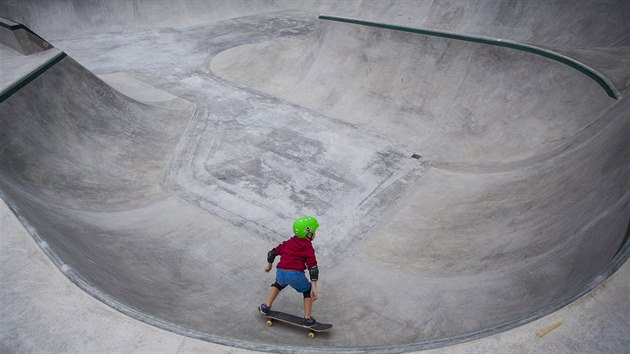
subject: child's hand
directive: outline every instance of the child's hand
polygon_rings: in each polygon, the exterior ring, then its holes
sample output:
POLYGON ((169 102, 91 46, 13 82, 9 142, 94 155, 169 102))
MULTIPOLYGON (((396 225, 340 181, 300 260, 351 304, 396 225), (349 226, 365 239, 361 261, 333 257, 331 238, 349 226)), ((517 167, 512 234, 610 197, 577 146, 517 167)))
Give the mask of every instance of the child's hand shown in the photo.
POLYGON ((268 263, 265 267, 265 269, 264 267, 265 272, 269 272, 272 268, 272 263, 268 263))
POLYGON ((311 298, 314 300, 312 301, 316 301, 318 298, 316 289, 312 288, 311 291, 311 298))

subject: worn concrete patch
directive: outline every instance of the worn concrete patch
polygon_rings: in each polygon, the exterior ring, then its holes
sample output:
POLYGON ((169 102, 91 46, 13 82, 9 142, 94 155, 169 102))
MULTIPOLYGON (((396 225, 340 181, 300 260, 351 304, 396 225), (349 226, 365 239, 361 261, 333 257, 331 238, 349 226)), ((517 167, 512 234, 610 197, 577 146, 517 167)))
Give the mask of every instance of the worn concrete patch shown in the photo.
POLYGON ((392 140, 308 110, 249 93, 244 98, 242 92, 236 96, 228 97, 196 115, 188 128, 181 147, 169 169, 167 185, 180 192, 189 200, 193 200, 201 207, 237 224, 242 225, 264 238, 279 241, 286 239, 292 219, 301 214, 313 215, 321 219, 321 234, 326 240, 318 251, 324 256, 340 255, 340 250, 347 250, 359 240, 378 220, 383 211, 392 206, 409 185, 424 173, 430 164, 425 160, 411 158, 414 152, 409 147, 392 140))

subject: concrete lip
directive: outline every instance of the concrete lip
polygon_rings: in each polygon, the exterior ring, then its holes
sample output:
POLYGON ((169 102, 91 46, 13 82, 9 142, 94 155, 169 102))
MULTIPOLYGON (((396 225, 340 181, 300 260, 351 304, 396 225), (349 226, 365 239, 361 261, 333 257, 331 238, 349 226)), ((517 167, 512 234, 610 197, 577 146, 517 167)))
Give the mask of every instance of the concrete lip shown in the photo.
MULTIPOLYGON (((416 102, 398 103, 419 93, 382 96, 400 81, 394 72, 382 69, 397 81, 383 90, 383 78, 374 67, 390 68, 374 53, 413 43, 408 34, 398 36, 381 29, 321 28, 315 18, 286 12, 235 19, 176 31, 160 29, 122 35, 102 33, 91 38, 58 40, 55 44, 90 70, 67 58, 4 103, 0 122, 19 138, 0 133, 4 161, 0 182, 4 198, 60 268, 73 281, 105 303, 148 323, 196 338, 251 349, 281 351, 397 352, 446 345, 495 333, 542 316, 593 288, 628 258, 626 249, 617 254, 628 226, 629 188, 627 98, 615 103, 584 77, 543 61, 522 59, 521 54, 472 48, 472 55, 451 41, 423 39, 425 48, 439 48, 431 65, 403 77, 408 82, 429 74, 436 67, 448 67, 452 76, 427 76, 442 82, 424 87, 431 93, 447 87, 452 109, 432 111, 448 102, 443 97, 424 95, 416 102), (267 250, 286 238, 292 218, 313 213, 323 224, 316 245, 323 271, 316 317, 335 325, 335 330, 304 347, 304 338, 288 328, 267 329, 255 311, 274 277, 261 272, 267 250), (226 72, 210 71, 212 59, 228 50, 258 43, 288 43, 287 40, 320 43, 329 55, 300 58, 315 72, 288 71, 300 78, 277 78, 314 95, 313 105, 300 103, 310 94, 269 93, 266 86, 230 79, 226 72), (360 85, 341 86, 347 81, 331 81, 324 58, 343 58, 367 73, 360 85), (499 77, 526 80, 537 68, 559 79, 536 91, 545 78, 534 77, 523 93, 514 85, 493 87, 494 80, 474 76, 493 64, 499 77), (495 158, 489 168, 475 143, 489 137, 509 142, 512 136, 515 144, 493 150, 495 158), (511 117, 489 115, 512 106, 531 109, 513 126, 506 127, 511 117), (340 114, 353 104, 360 113, 375 102, 387 113, 361 121, 361 114, 340 114), (457 139, 458 149, 443 155, 430 141, 438 136, 446 149, 449 139, 457 139), (541 144, 526 145, 527 133, 548 130, 541 144), (425 140, 414 141, 414 129, 431 124, 425 140), (357 52, 334 46, 331 37, 344 38, 357 52), (89 71, 104 75, 124 96, 94 77, 89 71), (548 112, 521 100, 520 92, 537 100, 548 112), (346 101, 327 98, 319 91, 334 90, 346 101), (529 64, 514 77, 512 60, 529 64), (500 90, 499 101, 478 101, 500 90), (515 159, 504 164, 500 158, 514 152, 515 159), (11 119, 18 113, 33 118, 23 121, 11 119), (173 53, 188 53, 173 64, 173 53), (414 113, 421 112, 422 124, 413 121, 414 113), (29 108, 42 99, 42 107, 29 108)), ((300 294, 286 293, 277 301, 276 308, 300 314, 300 294)), ((245 62, 271 63, 257 51, 239 51, 245 62)))

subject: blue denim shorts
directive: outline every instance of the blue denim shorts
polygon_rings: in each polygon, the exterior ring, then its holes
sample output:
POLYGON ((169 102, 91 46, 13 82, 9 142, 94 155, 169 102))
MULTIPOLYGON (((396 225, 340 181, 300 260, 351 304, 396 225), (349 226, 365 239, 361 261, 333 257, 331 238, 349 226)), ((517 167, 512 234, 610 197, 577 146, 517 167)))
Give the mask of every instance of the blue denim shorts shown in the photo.
POLYGON ((307 291, 311 288, 311 284, 307 279, 303 271, 291 270, 286 270, 278 268, 276 272, 276 283, 282 287, 289 285, 294 288, 297 292, 302 293, 307 291))

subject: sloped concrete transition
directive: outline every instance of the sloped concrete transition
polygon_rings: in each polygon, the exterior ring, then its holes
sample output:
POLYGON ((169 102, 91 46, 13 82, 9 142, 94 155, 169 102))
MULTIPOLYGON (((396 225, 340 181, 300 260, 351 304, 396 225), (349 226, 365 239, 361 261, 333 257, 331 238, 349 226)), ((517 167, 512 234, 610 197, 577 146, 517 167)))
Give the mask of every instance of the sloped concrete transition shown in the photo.
MULTIPOLYGON (((142 2, 7 1, 0 5, 1 16, 25 25, 54 46, 53 55, 40 55, 43 68, 4 93, 0 105, 0 190, 3 198, 63 273, 95 297, 121 311, 156 326, 213 342, 258 350, 401 351, 446 345, 491 334, 545 315, 592 289, 626 261, 630 208, 630 104, 628 99, 630 38, 628 2, 443 2, 292 1, 142 2), (304 213, 318 217, 321 225, 315 244, 321 269, 320 299, 315 306, 315 317, 336 327, 304 349, 303 338, 290 328, 266 329, 255 313, 274 277, 263 272, 266 251, 291 235, 291 220, 304 213), (468 36, 466 40, 318 19, 320 13, 468 36), (559 54, 556 58, 481 42, 479 38, 508 40, 559 54), (591 77, 562 61, 567 58, 591 70, 591 77), (610 83, 611 96, 600 83, 610 83)), ((286 290, 275 305, 280 309, 300 314, 301 297, 286 290)), ((20 62, 26 58, 3 45, 2 58, 20 62)))

